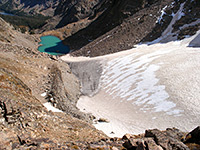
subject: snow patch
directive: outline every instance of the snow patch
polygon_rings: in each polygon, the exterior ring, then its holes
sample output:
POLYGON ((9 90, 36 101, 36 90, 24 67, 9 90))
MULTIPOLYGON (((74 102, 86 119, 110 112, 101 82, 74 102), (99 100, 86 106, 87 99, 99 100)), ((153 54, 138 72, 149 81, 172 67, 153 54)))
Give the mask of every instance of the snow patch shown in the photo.
POLYGON ((47 109, 48 111, 57 112, 64 112, 60 110, 52 106, 53 105, 49 102, 47 102, 43 104, 47 109))
POLYGON ((48 94, 45 92, 40 95, 43 97, 44 97, 48 94))
POLYGON ((161 15, 160 16, 157 20, 157 21, 155 22, 160 24, 161 20, 162 20, 164 15, 166 14, 165 11, 167 7, 167 4, 161 11, 161 15))
MULTIPOLYGON (((149 45, 150 45, 161 42, 161 43, 165 43, 174 40, 172 41, 176 40, 176 37, 173 37, 173 32, 172 34, 173 26, 177 20, 179 20, 182 16, 186 15, 183 12, 183 7, 184 9, 185 2, 181 4, 179 9, 176 14, 172 13, 173 18, 168 26, 162 34, 161 37, 160 37, 155 40, 150 42, 145 43, 149 45)), ((167 7, 166 6, 162 9, 161 13, 162 11, 162 13, 159 19, 158 18, 158 22, 162 20, 162 18, 165 13, 164 11, 167 7)))
POLYGON ((165 85, 159 85, 159 80, 156 76, 156 71, 160 68, 159 64, 152 64, 153 61, 158 58, 165 54, 170 52, 170 50, 167 51, 158 51, 144 55, 142 55, 139 53, 134 53, 130 55, 124 57, 120 57, 113 60, 109 61, 104 69, 101 79, 101 87, 110 95, 114 98, 119 97, 121 98, 122 102, 126 100, 127 101, 131 101, 133 105, 142 106, 141 111, 145 112, 149 110, 156 112, 161 112, 161 111, 165 112, 170 115, 179 115, 182 111, 175 108, 176 104, 168 100, 169 96, 165 89, 165 85))

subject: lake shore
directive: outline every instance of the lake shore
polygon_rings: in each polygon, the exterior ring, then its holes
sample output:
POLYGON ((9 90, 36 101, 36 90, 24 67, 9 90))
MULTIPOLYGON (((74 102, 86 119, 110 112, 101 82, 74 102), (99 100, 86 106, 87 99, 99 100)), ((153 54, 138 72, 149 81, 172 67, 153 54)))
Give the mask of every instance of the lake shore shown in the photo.
POLYGON ((40 41, 39 43, 38 50, 41 52, 45 52, 52 55, 61 55, 66 54, 70 52, 69 47, 65 46, 59 38, 55 36, 47 35, 48 36, 44 36, 40 37, 40 41))

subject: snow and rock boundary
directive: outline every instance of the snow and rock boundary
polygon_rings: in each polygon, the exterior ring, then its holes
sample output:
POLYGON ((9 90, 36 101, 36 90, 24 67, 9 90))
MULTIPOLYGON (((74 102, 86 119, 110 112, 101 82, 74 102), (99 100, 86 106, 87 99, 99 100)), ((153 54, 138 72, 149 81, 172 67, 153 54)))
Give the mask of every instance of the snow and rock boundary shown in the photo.
MULTIPOLYGON (((200 63, 199 58, 200 49, 196 48, 188 47, 189 43, 199 35, 199 31, 197 34, 191 37, 181 41, 170 42, 165 44, 143 45, 138 45, 137 48, 109 55, 92 58, 79 59, 81 64, 88 63, 82 66, 90 66, 96 61, 103 67, 99 81, 100 91, 91 97, 85 96, 80 97, 77 105, 79 109, 87 113, 91 113, 98 118, 104 118, 109 120, 109 123, 99 123, 95 125, 97 129, 104 131, 108 136, 121 136, 127 133, 131 133, 135 134, 144 132, 145 129, 152 128, 158 128, 162 130, 168 127, 176 127, 184 131, 190 130, 199 124, 200 119, 198 114, 200 114, 198 97, 200 97, 198 91, 200 83, 199 72, 200 63)), ((72 64, 74 59, 76 61, 76 57, 63 56, 62 59, 67 61, 68 57, 72 64)), ((91 70, 88 70, 88 74, 90 74, 91 70)), ((86 67, 83 71, 87 71, 86 67)))

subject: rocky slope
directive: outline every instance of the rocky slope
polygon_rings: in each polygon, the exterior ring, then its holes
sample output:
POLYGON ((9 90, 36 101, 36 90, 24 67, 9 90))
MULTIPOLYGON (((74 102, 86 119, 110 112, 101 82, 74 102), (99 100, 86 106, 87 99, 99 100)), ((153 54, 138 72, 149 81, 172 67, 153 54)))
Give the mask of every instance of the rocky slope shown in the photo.
POLYGON ((113 3, 112 7, 106 11, 86 28, 82 30, 65 39, 64 42, 65 44, 70 46, 72 51, 80 50, 72 54, 78 56, 82 55, 87 56, 97 56, 112 53, 123 50, 129 49, 134 47, 134 45, 141 42, 152 41, 161 36, 164 30, 166 35, 170 31, 173 40, 179 39, 195 34, 199 27, 199 1, 197 0, 192 1, 188 0, 179 1, 167 0, 159 0, 161 1, 143 2, 147 5, 140 5, 131 9, 133 12, 128 11, 127 6, 135 6, 133 0, 132 3, 128 1, 120 3, 113 3), (123 14, 126 12, 131 16, 126 19, 123 14), (122 10, 122 15, 118 14, 119 10, 122 10), (80 40, 79 45, 74 41, 80 40), (169 30, 169 25, 171 25, 172 31, 169 30), (177 18, 173 20, 174 17, 177 13, 177 18))
MULTIPOLYGON (((171 2, 169 1, 149 1, 145 0, 135 1, 128 0, 124 1, 118 1, 112 0, 114 1, 110 1, 110 5, 107 8, 103 13, 102 15, 101 15, 86 28, 77 33, 70 37, 64 40, 65 44, 69 45, 72 50, 77 50, 106 33, 113 29, 113 28, 118 27, 123 21, 125 19, 133 15, 139 11, 143 11, 144 12, 140 15, 144 15, 144 13, 149 14, 154 12, 154 14, 152 15, 158 16, 158 12, 160 8, 164 7, 167 4, 171 2), (73 44, 73 41, 77 40, 78 38, 80 42, 81 43, 77 45, 73 44)), ((144 22, 149 25, 153 22, 152 18, 149 18, 149 20, 144 22)), ((129 24, 138 23, 134 21, 138 20, 136 18, 129 24)), ((130 30, 135 28, 133 27, 131 28, 125 28, 130 31, 126 31, 128 32, 133 32, 130 30)), ((122 32, 125 34, 120 28, 117 32, 122 32)), ((139 34, 139 30, 137 33, 139 34)), ((137 30, 137 29, 138 28, 134 29, 137 30)), ((101 38, 104 39, 106 38, 101 38)))
POLYGON ((182 0, 178 1, 170 0, 145 0, 135 1, 127 0, 123 1, 109 0, 92 0, 82 1, 72 0, 68 1, 64 0, 39 1, 17 1, 7 0, 1 2, 2 7, 9 6, 9 10, 16 10, 35 14, 50 15, 51 17, 43 27, 34 31, 36 33, 46 32, 41 35, 46 35, 51 34, 60 37, 67 46, 68 44, 73 52, 82 48, 82 50, 74 55, 97 56, 131 48, 136 44, 140 42, 152 41, 161 36, 172 20, 172 19, 183 3, 185 4, 182 12, 182 16, 176 20, 173 25, 174 31, 173 29, 174 36, 181 40, 185 36, 194 34, 199 28, 199 0, 182 0), (90 49, 98 54, 88 54, 90 49), (105 41, 106 38, 106 44, 97 41, 105 41), (187 27, 183 25, 188 23, 187 27), (78 43, 75 41, 77 40, 81 41, 78 43), (181 31, 177 31, 180 27, 181 31))
MULTIPOLYGON (((81 0, 81 1, 72 0, 70 1, 62 0, 55 11, 55 16, 51 19, 48 22, 42 29, 42 31, 44 31, 50 29, 54 29, 62 27, 62 30, 59 29, 50 33, 56 35, 63 34, 62 36, 66 38, 67 37, 72 35, 78 31, 86 27, 91 23, 91 25, 87 28, 90 28, 87 33, 87 31, 84 33, 81 32, 82 34, 90 34, 90 37, 87 37, 81 36, 87 39, 82 38, 80 42, 86 42, 82 40, 92 40, 92 38, 96 38, 105 33, 109 31, 118 25, 121 24, 124 19, 132 15, 139 10, 149 6, 157 2, 157 0, 148 0, 132 1, 128 0, 124 1, 108 0, 95 0, 91 1, 89 0, 85 1, 81 0), (69 29, 70 28, 72 28, 67 25, 73 24, 73 28, 71 33, 69 29)), ((83 44, 81 43, 81 44, 79 46, 83 44)))
POLYGON ((88 123, 91 120, 86 115, 78 111, 75 105, 80 93, 79 81, 77 79, 71 72, 67 64, 57 60, 48 55, 39 53, 37 50, 37 38, 26 34, 22 34, 12 29, 12 26, 9 25, 1 19, 0 22, 0 28, 5 30, 0 31, 1 38, 0 45, 1 49, 0 56, 0 130, 0 138, 1 143, 0 145, 0 149, 20 149, 20 147, 46 148, 57 147, 63 144, 67 148, 73 147, 72 142, 80 141, 84 142, 88 141, 96 141, 106 137, 102 132, 98 131, 88 123), (44 107, 44 105, 48 100, 56 107, 62 110, 62 112, 53 112, 44 107), (62 83, 64 79, 66 83, 62 83), (65 143, 69 141, 69 145, 65 143), (81 120, 76 118, 81 118, 81 120))
POLYGON ((60 35, 57 33, 64 34, 65 38, 72 35, 80 30, 86 27, 91 23, 88 30, 81 32, 82 35, 78 34, 78 35, 82 36, 81 43, 78 47, 83 46, 83 42, 86 44, 90 41, 96 38, 109 31, 123 22, 124 19, 134 14, 138 11, 142 9, 150 6, 159 1, 157 0, 148 0, 132 1, 128 0, 124 1, 109 0, 105 0, 81 1, 72 0, 70 1, 62 0, 55 11, 55 16, 51 19, 48 22, 43 28, 43 30, 53 29, 63 27, 63 30, 56 30, 50 34, 60 35), (65 26, 72 23, 74 23, 73 31, 70 34, 68 28, 65 28, 65 26), (85 33, 87 37, 83 36, 85 33))
POLYGON ((42 33, 40 32, 49 31, 50 29, 50 33, 48 32, 44 34, 52 34, 58 36, 62 39, 67 37, 86 27, 93 21, 101 14, 106 10, 110 2, 107 0, 78 0, 80 1, 74 0, 61 0, 54 13, 54 17, 48 20, 46 25, 45 25, 40 29, 36 32, 42 33), (56 31, 51 31, 54 29, 56 31))
POLYGON ((102 11, 104 10, 102 9, 106 9, 106 4, 109 3, 105 0, 79 0, 81 1, 73 0, 69 1, 67 0, 62 0, 59 4, 55 11, 55 16, 58 15, 63 17, 57 26, 58 28, 63 27, 63 26, 73 22, 76 22, 82 19, 95 17, 95 15, 102 11))
POLYGON ((9 12, 16 12, 16 10, 19 14, 21 12, 26 13, 32 15, 40 14, 46 16, 52 16, 54 15, 54 11, 60 0, 27 0, 3 0, 5 1, 0 1, 0 9, 9 12))
MULTIPOLYGON (((47 54, 41 53, 37 50, 38 44, 38 38, 27 34, 23 34, 17 31, 13 30, 12 26, 11 26, 1 19, 0 22, 0 28, 3 30, 0 32, 1 40, 1 46, 0 44, 1 52, 1 62, 0 66, 15 75, 27 85, 31 89, 33 93, 36 98, 41 99, 41 94, 46 92, 47 96, 46 99, 50 101, 55 105, 61 104, 56 107, 70 114, 78 117, 84 119, 85 118, 76 108, 76 103, 80 95, 80 87, 79 82, 75 76, 71 72, 68 65, 66 63, 58 61, 54 57, 47 54), (64 102, 67 98, 69 100, 64 102)), ((46 102, 44 100, 40 102, 46 102)))

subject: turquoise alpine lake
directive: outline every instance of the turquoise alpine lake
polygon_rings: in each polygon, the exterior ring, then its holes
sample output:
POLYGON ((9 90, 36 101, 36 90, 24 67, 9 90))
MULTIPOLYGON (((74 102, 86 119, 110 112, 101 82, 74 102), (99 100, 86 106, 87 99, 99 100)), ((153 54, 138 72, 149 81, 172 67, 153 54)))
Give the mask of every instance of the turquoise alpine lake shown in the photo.
POLYGON ((39 44, 42 45, 38 47, 38 50, 41 52, 45 52, 52 55, 61 55, 69 53, 70 51, 69 47, 63 44, 61 40, 57 37, 48 35, 49 36, 44 36, 40 37, 41 41, 39 44))

